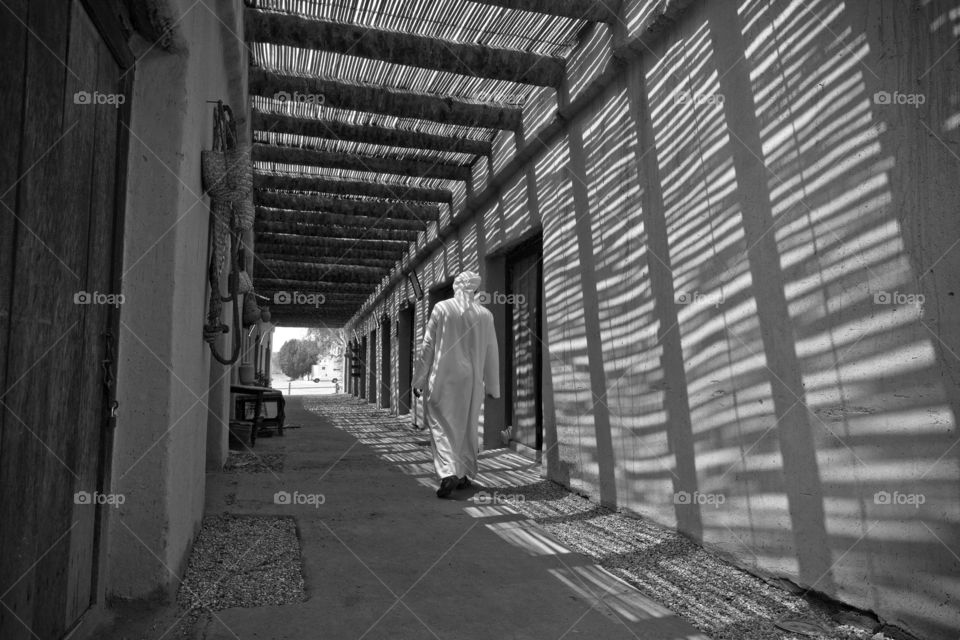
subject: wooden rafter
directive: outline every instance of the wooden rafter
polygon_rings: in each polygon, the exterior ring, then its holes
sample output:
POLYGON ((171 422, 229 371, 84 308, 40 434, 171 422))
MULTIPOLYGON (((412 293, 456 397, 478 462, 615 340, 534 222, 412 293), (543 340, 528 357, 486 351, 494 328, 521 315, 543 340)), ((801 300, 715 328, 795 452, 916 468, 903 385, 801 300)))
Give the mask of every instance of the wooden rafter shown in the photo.
POLYGON ((251 94, 269 97, 292 96, 298 93, 323 97, 323 105, 343 109, 425 120, 454 125, 518 131, 522 123, 522 110, 518 108, 475 103, 460 99, 366 85, 346 83, 322 78, 285 75, 267 71, 259 68, 250 68, 249 73, 249 89, 251 94))
MULTIPOLYGON (((292 250, 282 247, 271 247, 270 251, 264 251, 261 245, 256 255, 257 261, 275 261, 304 262, 314 264, 331 266, 346 263, 344 259, 333 257, 304 254, 301 250, 292 250)), ((376 267, 388 271, 396 265, 396 261, 389 259, 376 259, 370 258, 362 259, 351 256, 348 264, 376 267)))
POLYGON ((363 280, 364 279, 348 280, 342 279, 340 274, 332 273, 327 273, 323 279, 315 279, 308 277, 295 278, 291 277, 267 278, 258 279, 255 283, 256 288, 270 289, 293 290, 308 292, 322 292, 326 291, 333 292, 358 293, 374 289, 379 280, 375 281, 363 280))
POLYGON ((257 221, 280 223, 294 223, 303 225, 326 226, 338 226, 357 227, 365 229, 379 229, 398 230, 418 232, 426 230, 428 224, 424 221, 414 220, 405 220, 387 217, 376 218, 324 213, 320 212, 257 207, 256 212, 257 221))
POLYGON ((444 136, 413 131, 374 126, 355 125, 333 120, 306 119, 283 115, 271 114, 254 111, 252 121, 253 130, 271 132, 398 147, 463 153, 477 155, 491 155, 493 144, 489 141, 471 139, 462 137, 444 136))
POLYGON ((245 38, 247 42, 256 42, 326 51, 404 65, 450 72, 464 75, 550 87, 558 87, 566 74, 564 59, 514 50, 495 48, 335 22, 309 19, 296 15, 264 12, 248 8, 245 17, 245 38))
POLYGON ((386 275, 387 270, 374 267, 362 266, 351 264, 319 265, 307 262, 293 262, 264 260, 265 272, 260 273, 266 277, 285 277, 280 273, 295 274, 310 274, 310 279, 316 277, 327 280, 331 279, 331 275, 337 278, 349 278, 349 280, 344 279, 343 282, 352 282, 377 283, 386 275))
POLYGON ((293 234, 304 236, 352 239, 383 240, 401 240, 407 242, 415 242, 420 232, 391 229, 368 228, 357 226, 323 225, 305 225, 292 222, 281 222, 263 221, 257 220, 254 226, 255 231, 259 232, 293 234))
POLYGON ((398 259, 409 250, 409 244, 405 242, 382 241, 376 240, 336 239, 296 235, 259 232, 256 236, 255 246, 261 247, 260 243, 275 244, 284 244, 302 249, 306 252, 311 251, 319 251, 341 256, 346 264, 355 256, 380 258, 393 257, 398 259))
POLYGON ((467 181, 472 180, 472 170, 470 166, 439 163, 409 158, 384 157, 340 152, 331 152, 290 146, 257 144, 253 148, 253 159, 257 161, 330 168, 345 170, 392 174, 405 176, 467 181))
POLYGON ((477 3, 496 6, 587 21, 613 23, 617 18, 617 6, 621 0, 472 0, 477 3))
POLYGON ((260 190, 254 193, 255 201, 258 205, 272 208, 331 213, 342 215, 381 218, 392 218, 425 222, 438 220, 440 215, 438 207, 430 205, 421 205, 404 202, 389 202, 328 197, 317 195, 302 195, 260 190))
POLYGON ((274 234, 257 234, 257 257, 262 252, 266 254, 274 254, 284 257, 294 257, 303 256, 303 260, 308 261, 312 259, 325 263, 348 264, 361 264, 373 266, 380 266, 384 260, 394 264, 402 257, 403 253, 397 252, 386 252, 376 249, 368 249, 351 241, 344 247, 329 246, 323 247, 290 245, 289 241, 277 241, 274 234))
POLYGON ((254 188, 295 191, 307 191, 337 195, 354 195, 378 198, 427 202, 448 203, 452 202, 452 194, 449 190, 423 188, 411 186, 393 185, 388 183, 352 181, 321 177, 254 173, 254 188))

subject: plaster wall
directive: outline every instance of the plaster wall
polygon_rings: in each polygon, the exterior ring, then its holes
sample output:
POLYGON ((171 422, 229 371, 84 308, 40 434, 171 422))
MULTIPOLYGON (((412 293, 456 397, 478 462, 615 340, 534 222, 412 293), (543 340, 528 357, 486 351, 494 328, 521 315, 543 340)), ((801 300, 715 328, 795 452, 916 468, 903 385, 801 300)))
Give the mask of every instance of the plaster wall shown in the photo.
POLYGON ((121 598, 170 597, 174 592, 203 512, 209 417, 227 415, 223 390, 211 397, 211 358, 201 335, 208 295, 206 277, 209 205, 201 187, 200 152, 212 144, 213 108, 206 101, 220 99, 242 107, 238 71, 222 53, 236 47, 232 35, 224 33, 223 23, 236 24, 240 2, 192 5, 184 0, 171 0, 171 10, 177 20, 179 51, 173 54, 143 45, 137 67, 132 108, 123 287, 126 303, 122 311, 117 392, 121 408, 113 457, 113 490, 126 496, 125 504, 110 522, 107 595, 121 598))

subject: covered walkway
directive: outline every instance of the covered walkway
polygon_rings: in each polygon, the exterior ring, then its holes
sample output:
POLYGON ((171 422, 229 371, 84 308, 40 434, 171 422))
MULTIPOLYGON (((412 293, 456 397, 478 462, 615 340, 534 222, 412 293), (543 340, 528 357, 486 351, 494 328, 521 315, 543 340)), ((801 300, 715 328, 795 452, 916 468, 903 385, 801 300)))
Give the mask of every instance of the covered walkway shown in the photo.
POLYGON ((98 631, 101 637, 133 639, 192 638, 227 640, 306 638, 571 638, 696 639, 801 638, 776 625, 791 622, 818 626, 821 639, 867 640, 870 621, 787 592, 731 565, 677 533, 652 522, 607 510, 542 478, 541 465, 506 448, 482 452, 476 486, 455 492, 452 500, 437 500, 428 436, 410 423, 351 396, 291 397, 288 402, 289 429, 284 437, 261 438, 254 449, 232 455, 243 463, 209 475, 204 533, 220 517, 259 517, 267 520, 249 528, 253 536, 217 557, 203 557, 204 542, 197 543, 175 605, 149 610, 133 606, 98 631), (238 594, 240 575, 265 584, 276 584, 279 562, 270 531, 288 518, 295 519, 304 592, 299 602, 258 606, 230 606, 230 598, 262 597, 271 590, 262 586, 253 594, 238 594), (284 504, 277 494, 308 496, 299 504, 284 504))
MULTIPOLYGON (((288 415, 291 423, 303 425, 284 437, 257 441, 257 454, 283 454, 283 472, 250 474, 213 473, 208 482, 207 515, 225 512, 296 517, 302 548, 307 601, 294 605, 228 609, 202 619, 203 637, 212 640, 267 638, 605 638, 680 639, 707 638, 674 614, 601 569, 583 555, 571 551, 507 505, 485 505, 477 490, 457 492, 455 500, 441 501, 434 496, 429 448, 416 444, 428 437, 411 429, 407 423, 352 399, 326 397, 291 399, 288 415), (273 496, 279 491, 324 495, 321 507, 276 505, 273 496)), ((514 487, 540 480, 527 461, 511 453, 484 456, 480 480, 492 495, 513 495, 514 487)))

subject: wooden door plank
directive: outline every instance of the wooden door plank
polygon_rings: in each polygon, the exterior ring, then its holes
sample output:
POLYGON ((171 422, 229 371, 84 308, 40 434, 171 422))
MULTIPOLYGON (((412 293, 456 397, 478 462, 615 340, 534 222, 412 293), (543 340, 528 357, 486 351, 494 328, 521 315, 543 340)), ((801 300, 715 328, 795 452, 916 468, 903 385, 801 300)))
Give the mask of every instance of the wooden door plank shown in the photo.
POLYGON ((68 175, 72 168, 68 145, 80 143, 72 137, 84 131, 65 118, 72 95, 68 95, 67 78, 76 79, 77 70, 67 68, 70 18, 70 4, 48 0, 30 3, 26 19, 30 36, 26 41, 26 59, 21 170, 25 172, 19 187, 17 206, 20 227, 15 248, 16 271, 12 293, 15 303, 11 317, 7 374, 8 394, 5 401, 11 410, 4 423, 2 485, 13 489, 4 495, 0 521, 17 523, 15 527, 5 527, 1 575, 19 580, 4 601, 14 612, 0 623, 0 633, 4 638, 59 637, 64 633, 65 570, 69 549, 73 492, 73 473, 66 462, 73 434, 69 393, 76 380, 77 311, 71 297, 78 288, 77 274, 83 271, 86 251, 79 251, 78 223, 66 214, 75 185, 68 175))
MULTIPOLYGON (((0 23, 0 58, 6 62, 0 67, 0 120, 7 128, 4 153, 0 154, 0 402, 5 399, 8 342, 11 310, 13 304, 12 293, 14 273, 14 248, 18 231, 16 212, 20 166, 23 113, 23 85, 25 76, 27 32, 24 23, 27 17, 27 0, 10 0, 4 9, 8 14, 0 23)), ((4 420, 6 412, 0 403, 0 462, 3 460, 2 437, 4 420)), ((3 630, 3 618, 0 618, 0 630, 3 630)), ((0 584, 5 576, 0 572, 0 584)))
MULTIPOLYGON (((88 262, 85 277, 85 290, 112 295, 119 293, 112 290, 112 259, 116 197, 115 189, 118 147, 118 109, 109 105, 87 106, 94 116, 94 135, 88 168, 91 190, 87 202, 79 201, 78 207, 87 209, 88 226, 87 237, 88 262)), ((101 490, 98 481, 102 453, 100 446, 105 402, 100 364, 105 352, 104 330, 107 326, 111 309, 109 305, 91 305, 86 307, 81 333, 83 337, 81 362, 86 373, 77 385, 79 393, 78 401, 77 440, 71 464, 80 477, 74 490, 93 494, 101 490)), ((105 507, 81 504, 73 504, 73 521, 78 523, 71 536, 65 620, 69 627, 91 604, 95 553, 97 512, 105 507)), ((117 95, 121 91, 119 79, 121 71, 110 48, 103 41, 96 25, 80 9, 74 19, 83 26, 84 38, 94 43, 97 75, 94 89, 103 94, 117 95)))

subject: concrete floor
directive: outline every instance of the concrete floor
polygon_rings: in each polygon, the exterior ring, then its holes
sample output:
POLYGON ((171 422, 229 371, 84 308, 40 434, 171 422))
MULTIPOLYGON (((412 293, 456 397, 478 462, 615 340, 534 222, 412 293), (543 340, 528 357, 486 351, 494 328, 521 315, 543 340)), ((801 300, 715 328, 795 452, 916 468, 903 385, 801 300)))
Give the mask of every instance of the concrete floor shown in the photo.
MULTIPOLYGON (((437 499, 428 447, 410 445, 410 425, 345 395, 287 399, 287 423, 302 425, 280 437, 258 439, 255 452, 286 454, 282 473, 208 474, 207 514, 225 513, 296 516, 302 548, 307 601, 291 605, 225 609, 198 623, 194 637, 210 640, 355 639, 557 639, 561 638, 709 640, 686 622, 577 553, 573 553, 532 522, 503 505, 484 505, 476 500, 478 489, 456 492, 451 500, 437 499), (275 492, 324 495, 321 506, 274 504, 275 492)), ((485 488, 509 494, 509 487, 539 480, 538 469, 507 449, 482 455, 480 480, 485 488)))

